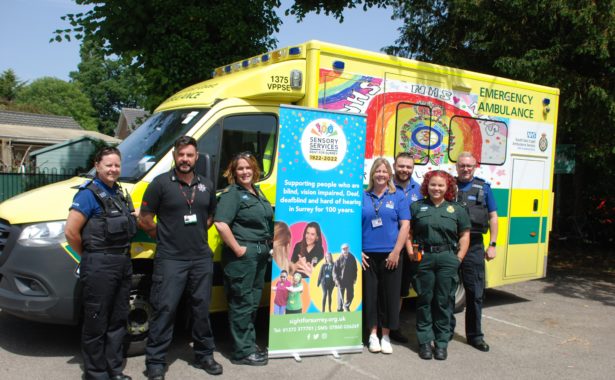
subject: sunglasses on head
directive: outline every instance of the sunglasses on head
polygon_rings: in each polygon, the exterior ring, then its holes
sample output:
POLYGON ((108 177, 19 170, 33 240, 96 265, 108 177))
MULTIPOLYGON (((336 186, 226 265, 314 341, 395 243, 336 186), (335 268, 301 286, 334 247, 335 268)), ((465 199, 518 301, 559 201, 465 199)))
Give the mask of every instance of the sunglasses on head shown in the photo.
POLYGON ((237 153, 234 157, 234 161, 235 160, 242 158, 249 158, 253 157, 253 155, 252 153, 248 151, 244 151, 244 152, 237 153))

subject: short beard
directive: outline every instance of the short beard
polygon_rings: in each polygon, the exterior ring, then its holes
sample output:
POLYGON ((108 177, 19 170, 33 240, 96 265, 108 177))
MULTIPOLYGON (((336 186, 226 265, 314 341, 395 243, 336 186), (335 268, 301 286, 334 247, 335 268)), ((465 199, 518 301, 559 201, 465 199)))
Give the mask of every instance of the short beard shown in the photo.
POLYGON ((175 166, 176 170, 181 173, 184 174, 188 174, 194 171, 194 166, 190 165, 189 166, 188 164, 189 168, 188 170, 183 170, 181 167, 181 165, 178 165, 176 162, 175 166))

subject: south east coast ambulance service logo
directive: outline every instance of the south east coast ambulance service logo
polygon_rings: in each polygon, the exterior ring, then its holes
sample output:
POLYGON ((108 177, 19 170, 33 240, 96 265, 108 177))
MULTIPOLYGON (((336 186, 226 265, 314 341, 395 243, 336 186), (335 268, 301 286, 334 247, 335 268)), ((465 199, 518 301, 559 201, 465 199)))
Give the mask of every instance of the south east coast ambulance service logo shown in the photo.
POLYGON ((333 169, 342 161, 347 151, 347 140, 342 128, 332 120, 326 119, 316 119, 307 125, 303 133, 301 140, 301 145, 303 156, 313 169, 325 171, 333 169))

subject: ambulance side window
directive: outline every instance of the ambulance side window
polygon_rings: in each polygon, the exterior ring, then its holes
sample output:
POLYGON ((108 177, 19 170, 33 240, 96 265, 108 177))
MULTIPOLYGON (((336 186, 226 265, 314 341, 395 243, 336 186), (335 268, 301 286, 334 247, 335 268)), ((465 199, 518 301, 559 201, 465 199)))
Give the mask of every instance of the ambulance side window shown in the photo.
POLYGON ((449 138, 451 142, 448 149, 449 161, 456 162, 460 153, 466 151, 470 152, 477 160, 479 164, 500 165, 505 164, 507 144, 508 128, 506 122, 492 120, 475 118, 460 116, 453 116, 450 121, 449 138))
POLYGON ((199 154, 203 154, 205 153, 209 154, 211 160, 213 165, 214 174, 214 178, 210 178, 213 182, 215 178, 218 178, 218 174, 220 163, 220 144, 222 132, 221 122, 218 122, 210 128, 204 135, 200 137, 197 143, 199 154))
POLYGON ((261 170, 261 179, 268 177, 272 171, 278 121, 277 115, 273 114, 245 114, 229 116, 222 120, 222 132, 217 179, 217 189, 223 189, 229 184, 223 174, 227 167, 230 161, 236 154, 247 151, 254 154, 261 170))
POLYGON ((396 114, 395 145, 395 155, 403 152, 411 154, 414 158, 416 165, 425 165, 431 163, 438 164, 442 157, 442 148, 444 135, 442 127, 439 122, 440 119, 434 116, 434 109, 433 104, 420 104, 401 102, 397 105, 396 114))

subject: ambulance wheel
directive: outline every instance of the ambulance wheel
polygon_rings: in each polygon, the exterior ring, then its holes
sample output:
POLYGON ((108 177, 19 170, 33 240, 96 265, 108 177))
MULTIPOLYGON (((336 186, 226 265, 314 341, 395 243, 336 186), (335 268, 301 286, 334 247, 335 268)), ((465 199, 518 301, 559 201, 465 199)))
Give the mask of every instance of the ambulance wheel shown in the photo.
POLYGON ((462 283, 460 282, 455 293, 455 298, 454 313, 458 313, 462 312, 465 308, 466 301, 466 297, 465 290, 462 283))
POLYGON ((151 282, 151 276, 144 274, 133 274, 132 287, 129 302, 129 312, 127 324, 127 334, 124 346, 125 356, 136 356, 144 354, 146 345, 149 328, 149 321, 152 314, 152 308, 149 302, 149 290, 151 282))

